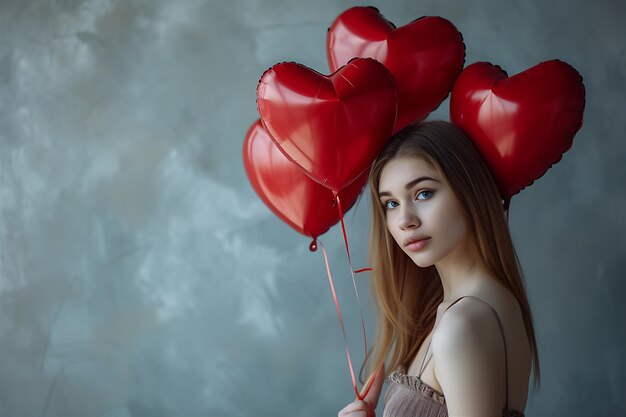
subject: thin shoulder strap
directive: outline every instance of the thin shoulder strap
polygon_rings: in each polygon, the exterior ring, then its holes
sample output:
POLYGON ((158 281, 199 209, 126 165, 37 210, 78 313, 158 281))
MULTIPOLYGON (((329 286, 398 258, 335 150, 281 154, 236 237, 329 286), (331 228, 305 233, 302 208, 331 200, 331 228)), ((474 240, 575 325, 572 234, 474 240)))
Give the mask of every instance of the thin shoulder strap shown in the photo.
MULTIPOLYGON (((432 337, 434 334, 435 327, 431 333, 431 337, 428 344, 427 349, 424 355, 421 366, 420 367, 420 371, 417 378, 421 378, 421 374, 422 374, 425 367, 425 359, 429 351, 430 346, 432 341, 432 337)), ((466 296, 464 296, 459 298, 449 305, 444 312, 444 313, 455 304, 463 298, 466 296)), ((431 355, 426 362, 426 364, 430 361, 431 355)))
MULTIPOLYGON (((459 298, 447 307, 443 314, 456 303, 462 299, 466 297, 471 297, 479 300, 488 305, 492 310, 496 316, 501 332, 504 345, 505 357, 505 378, 506 394, 505 401, 507 410, 508 408, 508 365, 506 344, 506 340, 503 327, 501 321, 497 312, 490 304, 479 298, 471 295, 467 295, 459 298)), ((421 378, 424 368, 424 360, 428 352, 432 339, 432 335, 428 345, 428 346, 420 367, 420 371, 417 378, 421 378)), ((434 336, 434 328, 432 334, 434 336)), ((430 356, 428 360, 426 363, 430 360, 430 356)))

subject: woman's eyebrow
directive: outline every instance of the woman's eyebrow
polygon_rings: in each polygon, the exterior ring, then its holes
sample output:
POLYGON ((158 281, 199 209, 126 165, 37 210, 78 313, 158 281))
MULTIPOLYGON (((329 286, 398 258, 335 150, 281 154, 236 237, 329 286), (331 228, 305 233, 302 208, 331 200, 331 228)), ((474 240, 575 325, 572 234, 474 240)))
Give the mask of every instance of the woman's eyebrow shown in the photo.
MULTIPOLYGON (((411 181, 405 185, 405 190, 409 190, 410 189, 415 185, 422 181, 429 180, 436 182, 440 182, 439 181, 430 177, 423 176, 415 179, 411 181)), ((379 192, 379 197, 387 196, 391 196, 391 193, 387 191, 381 191, 383 192, 379 192)))

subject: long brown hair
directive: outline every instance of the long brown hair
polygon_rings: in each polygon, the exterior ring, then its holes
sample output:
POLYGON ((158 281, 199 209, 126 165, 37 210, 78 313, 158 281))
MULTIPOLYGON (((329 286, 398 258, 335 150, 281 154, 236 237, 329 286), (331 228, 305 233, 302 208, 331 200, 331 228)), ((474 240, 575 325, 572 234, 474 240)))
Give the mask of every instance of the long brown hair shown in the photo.
POLYGON ((475 255, 491 275, 512 292, 520 306, 533 359, 534 387, 538 389, 540 382, 540 369, 532 316, 526 293, 521 267, 513 245, 503 207, 502 197, 493 178, 472 141, 457 127, 450 122, 437 120, 412 124, 395 134, 386 144, 373 164, 370 172, 369 187, 371 194, 371 222, 369 254, 369 264, 372 268, 371 292, 377 312, 377 332, 374 344, 368 353, 358 375, 362 384, 364 367, 370 362, 366 387, 370 383, 374 371, 385 364, 385 378, 399 365, 405 364, 416 355, 420 346, 434 326, 438 306, 443 300, 442 284, 435 266, 423 268, 416 265, 396 243, 387 229, 385 213, 378 197, 380 176, 385 165, 394 158, 411 155, 422 158, 439 172, 458 200, 474 240, 475 255))

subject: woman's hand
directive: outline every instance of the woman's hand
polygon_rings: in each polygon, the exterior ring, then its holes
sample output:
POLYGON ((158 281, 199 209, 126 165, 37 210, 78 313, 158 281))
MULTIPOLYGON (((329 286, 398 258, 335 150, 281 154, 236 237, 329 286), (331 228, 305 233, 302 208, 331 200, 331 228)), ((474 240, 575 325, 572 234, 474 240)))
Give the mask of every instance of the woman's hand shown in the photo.
POLYGON ((341 410, 340 410, 337 417, 375 417, 375 411, 384 381, 384 372, 382 367, 377 373, 370 389, 366 397, 362 400, 356 400, 349 404, 341 410))

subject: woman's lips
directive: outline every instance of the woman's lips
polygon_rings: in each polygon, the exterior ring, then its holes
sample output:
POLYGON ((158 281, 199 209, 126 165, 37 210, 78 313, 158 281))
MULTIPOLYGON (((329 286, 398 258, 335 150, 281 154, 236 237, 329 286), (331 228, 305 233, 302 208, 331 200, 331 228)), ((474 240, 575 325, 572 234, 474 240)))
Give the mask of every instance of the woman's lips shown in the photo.
POLYGON ((424 247, 430 242, 431 238, 430 237, 425 239, 413 242, 407 245, 406 246, 407 249, 411 251, 418 251, 422 249, 424 247))

